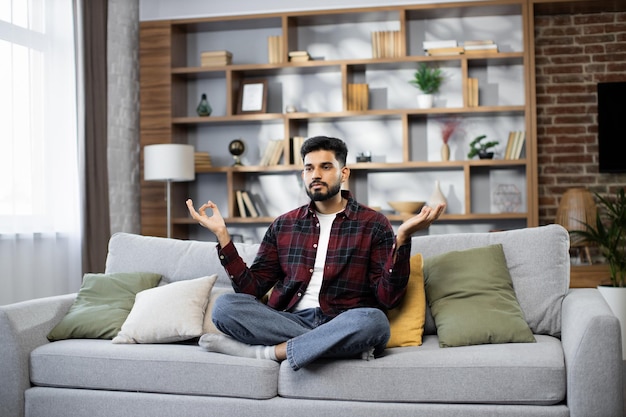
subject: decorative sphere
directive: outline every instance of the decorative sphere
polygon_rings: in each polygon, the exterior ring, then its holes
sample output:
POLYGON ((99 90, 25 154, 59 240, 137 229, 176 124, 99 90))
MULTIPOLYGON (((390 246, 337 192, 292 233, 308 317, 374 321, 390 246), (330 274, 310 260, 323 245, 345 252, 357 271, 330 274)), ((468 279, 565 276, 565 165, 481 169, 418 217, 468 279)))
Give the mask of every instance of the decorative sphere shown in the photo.
POLYGON ((236 140, 231 141, 229 145, 229 152, 234 156, 239 156, 243 154, 245 150, 245 145, 243 141, 239 139, 234 139, 236 140))

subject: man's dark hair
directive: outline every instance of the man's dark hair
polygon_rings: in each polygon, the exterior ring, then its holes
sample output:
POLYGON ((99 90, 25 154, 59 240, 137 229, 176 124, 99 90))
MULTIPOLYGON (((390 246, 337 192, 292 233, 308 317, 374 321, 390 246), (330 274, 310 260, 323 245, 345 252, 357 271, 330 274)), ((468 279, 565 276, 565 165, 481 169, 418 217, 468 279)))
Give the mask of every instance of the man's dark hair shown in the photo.
POLYGON ((303 160, 306 155, 311 152, 321 150, 325 150, 334 152, 335 156, 341 167, 345 167, 348 150, 346 144, 340 139, 332 137, 320 136, 316 136, 308 139, 302 145, 300 153, 303 160))

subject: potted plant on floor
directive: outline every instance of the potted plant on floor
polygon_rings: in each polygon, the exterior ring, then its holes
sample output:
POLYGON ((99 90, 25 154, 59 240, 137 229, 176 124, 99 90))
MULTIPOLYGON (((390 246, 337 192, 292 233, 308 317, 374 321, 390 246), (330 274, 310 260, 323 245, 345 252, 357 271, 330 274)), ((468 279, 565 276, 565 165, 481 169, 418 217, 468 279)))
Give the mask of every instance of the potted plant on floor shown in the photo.
POLYGON ((418 108, 431 108, 433 104, 433 95, 438 92, 441 85, 444 79, 444 75, 441 69, 436 67, 432 67, 423 62, 419 64, 418 68, 414 74, 414 78, 408 82, 418 89, 423 93, 417 96, 417 100, 418 108))
POLYGON ((622 332, 622 345, 623 357, 626 361, 626 194, 622 187, 611 197, 604 197, 596 193, 596 197, 599 202, 596 217, 594 224, 583 223, 585 230, 574 230, 570 232, 579 236, 587 242, 596 245, 609 267, 611 285, 601 285, 597 287, 613 311, 620 321, 622 332))
POLYGON ((499 141, 483 141, 488 136, 484 135, 480 135, 473 140, 470 144, 470 150, 467 155, 468 159, 472 159, 474 156, 478 155, 480 159, 492 159, 494 155, 494 152, 488 150, 493 147, 499 144, 499 141))

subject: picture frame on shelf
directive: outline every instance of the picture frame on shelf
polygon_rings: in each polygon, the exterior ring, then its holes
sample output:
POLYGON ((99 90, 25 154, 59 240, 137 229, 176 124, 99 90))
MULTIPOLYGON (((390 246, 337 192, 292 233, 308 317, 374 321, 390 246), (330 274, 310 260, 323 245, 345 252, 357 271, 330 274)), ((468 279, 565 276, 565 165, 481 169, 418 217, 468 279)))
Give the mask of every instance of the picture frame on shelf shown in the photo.
POLYGON ((245 114, 264 113, 266 112, 267 98, 267 79, 258 79, 254 80, 243 80, 240 85, 237 112, 239 114, 245 114))

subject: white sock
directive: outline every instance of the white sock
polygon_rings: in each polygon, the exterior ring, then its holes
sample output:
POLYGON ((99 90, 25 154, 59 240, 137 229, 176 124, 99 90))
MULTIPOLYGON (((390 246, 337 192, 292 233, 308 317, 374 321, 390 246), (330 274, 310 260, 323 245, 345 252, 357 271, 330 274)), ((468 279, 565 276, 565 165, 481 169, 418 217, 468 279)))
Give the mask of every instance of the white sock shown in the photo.
POLYGON ((277 360, 275 352, 274 346, 255 345, 250 345, 236 340, 228 336, 220 334, 207 333, 202 336, 199 341, 199 345, 206 350, 212 352, 216 352, 236 356, 260 359, 266 359, 277 360))

